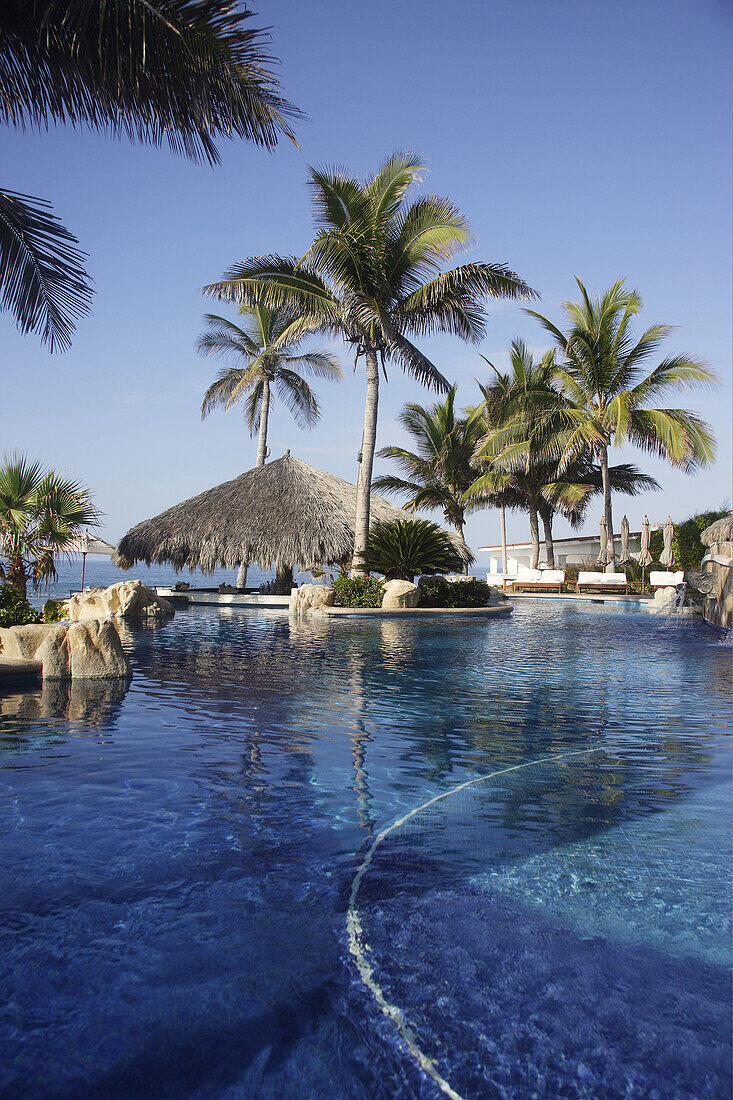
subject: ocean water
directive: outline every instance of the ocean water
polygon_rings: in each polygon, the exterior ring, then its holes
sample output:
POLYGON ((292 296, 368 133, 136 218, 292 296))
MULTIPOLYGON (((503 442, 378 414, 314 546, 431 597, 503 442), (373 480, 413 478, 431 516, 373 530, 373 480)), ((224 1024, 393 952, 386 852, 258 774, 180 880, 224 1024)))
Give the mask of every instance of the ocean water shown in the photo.
POLYGON ((509 619, 293 621, 279 612, 194 609, 150 629, 122 628, 135 673, 131 683, 45 684, 42 690, 0 695, 0 1096, 11 1098, 210 1098, 616 1097, 725 1099, 731 1095, 731 650, 698 621, 667 622, 626 606, 522 601, 509 619))

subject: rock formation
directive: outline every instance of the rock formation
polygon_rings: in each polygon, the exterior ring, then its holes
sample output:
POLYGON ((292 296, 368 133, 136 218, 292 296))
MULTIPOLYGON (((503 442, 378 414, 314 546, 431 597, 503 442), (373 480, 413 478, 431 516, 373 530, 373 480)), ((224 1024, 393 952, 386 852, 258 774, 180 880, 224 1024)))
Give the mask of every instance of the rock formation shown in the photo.
POLYGON ((82 622, 19 626, 0 629, 0 644, 3 656, 42 662, 44 679, 123 679, 131 676, 130 662, 122 647, 114 622, 93 620, 82 622))
POLYGON ((321 613, 321 608, 334 605, 334 593, 332 588, 322 585, 305 584, 298 588, 292 588, 289 607, 290 614, 297 615, 321 613))
POLYGON ((403 580, 392 580, 383 582, 384 594, 382 604, 382 609, 393 609, 412 608, 418 605, 420 594, 419 587, 411 582, 403 580))
POLYGON ((168 616, 174 615, 174 607, 170 602, 156 595, 155 591, 138 580, 132 580, 117 583, 105 589, 91 589, 70 598, 68 602, 68 618, 73 622, 80 621, 102 620, 112 618, 142 618, 168 616))

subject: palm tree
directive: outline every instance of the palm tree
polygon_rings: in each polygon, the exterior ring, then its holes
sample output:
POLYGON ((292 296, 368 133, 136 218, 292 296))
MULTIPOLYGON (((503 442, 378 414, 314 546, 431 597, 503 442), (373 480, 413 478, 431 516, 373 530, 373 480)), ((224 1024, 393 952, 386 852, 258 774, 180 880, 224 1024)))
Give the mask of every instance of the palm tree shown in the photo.
POLYGON ((465 218, 449 200, 430 195, 409 203, 407 193, 426 168, 416 155, 397 152, 374 175, 361 180, 341 170, 310 170, 309 182, 314 196, 318 233, 304 258, 269 256, 251 258, 232 267, 223 280, 205 288, 205 293, 220 299, 242 303, 263 301, 272 306, 288 305, 309 325, 343 337, 354 348, 355 360, 365 358, 367 386, 363 433, 359 459, 353 569, 363 573, 363 557, 368 543, 370 496, 378 411, 379 367, 393 361, 422 383, 444 392, 450 389, 446 379, 409 338, 435 331, 449 332, 475 342, 483 336, 486 316, 482 300, 491 297, 526 298, 536 296, 522 279, 503 265, 477 262, 441 272, 441 266, 470 242, 470 230, 465 218))
POLYGON ((227 411, 235 405, 243 402, 250 435, 258 428, 258 446, 255 466, 262 466, 266 460, 268 423, 273 388, 288 407, 299 426, 313 427, 321 413, 313 388, 298 374, 299 370, 333 381, 341 381, 342 373, 334 356, 323 350, 297 352, 304 335, 300 322, 285 310, 259 305, 241 308, 245 326, 241 328, 223 317, 207 314, 208 327, 196 344, 197 351, 206 356, 213 355, 247 365, 223 368, 204 396, 201 412, 202 420, 216 407, 223 406, 227 411))
MULTIPOLYGON (((334 356, 321 350, 298 353, 297 349, 305 335, 301 323, 286 310, 257 305, 240 307, 245 327, 239 327, 221 316, 206 314, 208 327, 196 344, 197 351, 206 356, 213 355, 247 365, 224 367, 204 395, 201 412, 202 420, 216 407, 223 406, 227 411, 237 404, 244 403, 246 419, 251 436, 258 430, 257 466, 264 465, 267 454, 268 423, 273 388, 288 407, 299 426, 313 427, 321 413, 315 394, 297 370, 304 370, 314 376, 339 381, 343 375, 334 356)), ((238 588, 246 585, 247 563, 240 563, 237 579, 238 588)))
POLYGON ((561 470, 581 454, 592 453, 600 466, 604 499, 604 512, 613 551, 608 570, 615 570, 611 492, 608 456, 610 446, 623 447, 628 442, 689 472, 712 463, 716 451, 711 428, 694 413, 678 408, 656 408, 652 403, 669 391, 695 385, 715 385, 716 375, 704 362, 683 354, 667 357, 646 374, 644 365, 671 330, 668 325, 652 325, 635 341, 630 326, 642 307, 639 292, 626 290, 622 279, 601 295, 590 296, 581 280, 576 278, 582 301, 563 303, 570 326, 565 333, 538 312, 528 310, 554 338, 562 358, 552 376, 563 401, 559 414, 565 429, 555 438, 554 445, 561 470))
MULTIPOLYGON (((50 122, 68 123, 158 146, 166 140, 173 150, 193 160, 218 164, 217 138, 235 136, 272 149, 281 135, 293 138, 290 122, 301 114, 281 96, 265 45, 267 34, 248 25, 253 14, 230 0, 106 0, 4 0, 0 7, 0 120, 16 128, 47 127, 50 122)), ((22 332, 38 332, 51 349, 68 347, 76 318, 89 311, 91 287, 75 237, 57 221, 45 201, 0 188, 0 305, 12 313, 22 332)))
POLYGON ((442 510, 445 519, 462 539, 467 513, 481 506, 479 499, 465 501, 464 493, 480 474, 473 461, 475 452, 483 436, 483 418, 481 409, 472 410, 466 417, 457 417, 455 407, 456 385, 449 389, 445 401, 427 408, 415 403, 407 403, 397 420, 414 439, 416 447, 415 452, 396 446, 386 446, 378 452, 377 457, 393 459, 407 476, 381 475, 373 479, 372 488, 383 493, 407 497, 404 507, 410 511, 427 511, 442 510))
POLYGON ((0 573, 8 584, 25 599, 29 578, 35 587, 56 576, 54 555, 65 551, 83 528, 97 524, 99 515, 91 500, 90 491, 79 483, 60 475, 21 455, 5 456, 0 469, 0 554, 5 560, 5 566, 0 565, 0 573))
MULTIPOLYGON (((483 415, 484 438, 475 460, 489 466, 467 491, 468 500, 487 493, 503 506, 507 503, 524 506, 529 513, 532 550, 532 567, 537 569, 540 552, 539 519, 543 525, 547 563, 551 569, 555 564, 552 528, 554 515, 559 511, 576 527, 582 523, 590 499, 602 489, 601 468, 595 467, 586 453, 581 453, 564 467, 553 457, 559 439, 564 440, 563 398, 554 381, 556 367, 554 353, 548 351, 537 361, 522 339, 514 339, 510 351, 510 373, 502 374, 484 357, 496 376, 487 386, 479 384, 484 400, 476 411, 483 415)), ((645 490, 659 488, 657 481, 627 464, 609 468, 609 478, 614 489, 632 495, 645 490)))

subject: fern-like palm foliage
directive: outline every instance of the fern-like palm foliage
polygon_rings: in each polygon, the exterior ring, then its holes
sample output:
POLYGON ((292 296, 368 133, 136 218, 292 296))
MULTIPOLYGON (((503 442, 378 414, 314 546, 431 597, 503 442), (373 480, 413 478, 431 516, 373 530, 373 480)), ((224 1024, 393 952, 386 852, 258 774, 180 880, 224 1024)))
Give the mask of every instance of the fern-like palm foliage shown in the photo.
POLYGON ((580 301, 563 303, 569 326, 565 332, 539 313, 528 310, 555 340, 560 356, 552 377, 562 399, 557 412, 564 428, 548 446, 563 470, 578 456, 591 452, 601 467, 605 517, 611 541, 613 537, 612 501, 608 462, 608 449, 629 444, 666 459, 673 465, 689 472, 714 462, 715 444, 711 429, 697 414, 683 409, 659 407, 655 403, 671 391, 697 386, 714 386, 718 378, 702 360, 683 354, 665 357, 647 373, 646 362, 655 355, 660 344, 672 332, 669 325, 653 325, 636 338, 631 325, 643 306, 637 290, 628 290, 621 279, 600 295, 591 296, 580 279, 576 279, 581 296, 580 301))
POLYGON ((9 586, 25 598, 29 579, 35 587, 56 576, 55 555, 64 552, 83 528, 97 524, 100 514, 93 504, 89 489, 78 483, 42 466, 22 455, 5 455, 0 468, 0 555, 4 560, 0 571, 9 586))
MULTIPOLYGON (((365 571, 383 574, 386 580, 399 579, 412 581, 417 574, 441 574, 463 570, 463 560, 447 533, 430 521, 421 519, 379 522, 372 525, 364 561, 365 571)), ((466 549, 468 560, 473 560, 473 555, 466 549)))
POLYGON ((227 410, 242 402, 250 435, 258 429, 257 467, 263 465, 266 457, 268 423, 272 390, 276 392, 300 426, 312 428, 321 414, 315 393, 299 372, 334 381, 341 381, 342 373, 334 356, 325 350, 298 351, 305 334, 302 324, 287 310, 258 305, 240 307, 243 324, 241 328, 225 318, 209 314, 205 318, 209 325, 197 342, 196 349, 200 354, 234 360, 235 365, 223 368, 205 394, 202 405, 202 420, 217 406, 227 410))
POLYGON ((446 392, 450 385, 412 340, 434 331, 449 332, 474 342, 483 336, 486 317, 484 303, 487 298, 529 298, 535 295, 521 278, 502 264, 475 262, 444 271, 442 267, 471 241, 467 218, 447 199, 428 195, 410 202, 408 193, 426 171, 423 161, 412 153, 397 152, 375 174, 361 180, 343 170, 311 168, 309 179, 319 231, 304 257, 256 256, 232 267, 223 280, 205 288, 205 293, 223 300, 291 307, 308 324, 341 336, 354 347, 355 363, 363 356, 366 365, 367 389, 358 481, 353 567, 360 572, 368 539, 370 494, 378 412, 379 366, 392 361, 423 384, 446 392))
POLYGON ((441 510, 445 519, 462 538, 467 513, 481 506, 479 498, 466 501, 463 495, 479 476, 479 471, 474 462, 474 454, 484 435, 481 409, 474 410, 464 417, 457 415, 455 406, 456 386, 452 386, 444 401, 427 408, 415 403, 406 404, 397 420, 415 441, 416 451, 394 446, 381 448, 377 457, 393 459, 406 476, 380 475, 373 479, 372 486, 378 492, 406 498, 403 507, 410 511, 441 510))
MULTIPOLYGON (((47 127, 53 121, 105 132, 157 147, 167 141, 171 149, 195 161, 219 162, 217 140, 236 136, 271 149, 282 135, 293 138, 292 123, 300 113, 281 96, 267 47, 267 33, 251 26, 252 13, 233 0, 3 0, 0 9, 0 120, 19 129, 47 127)), ((76 239, 52 217, 45 202, 9 191, 0 191, 0 304, 12 313, 22 332, 38 332, 51 350, 68 347, 76 319, 89 310, 91 290, 76 239)))

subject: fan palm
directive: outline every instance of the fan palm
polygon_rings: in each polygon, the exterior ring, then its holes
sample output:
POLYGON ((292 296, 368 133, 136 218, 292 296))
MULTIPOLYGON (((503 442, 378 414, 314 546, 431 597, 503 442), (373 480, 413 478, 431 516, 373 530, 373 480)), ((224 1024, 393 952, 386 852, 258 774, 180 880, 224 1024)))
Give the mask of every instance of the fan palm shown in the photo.
MULTIPOLYGON (((579 455, 592 453, 601 468, 604 503, 604 513, 613 549, 612 487, 608 463, 608 448, 632 444, 689 472, 713 462, 716 448, 710 428, 698 415, 680 408, 658 408, 652 403, 669 391, 696 385, 715 385, 716 375, 704 362, 683 354, 664 358, 647 374, 644 365, 671 330, 668 325, 652 325, 636 341, 630 325, 643 306, 637 290, 628 291, 621 279, 600 296, 591 297, 581 280, 576 278, 582 301, 563 303, 570 327, 563 333, 552 321, 532 310, 528 310, 554 338, 562 358, 552 376, 562 399, 559 416, 564 428, 551 443, 562 470, 579 455)), ((616 567, 614 549, 608 569, 616 567)))
MULTIPOLYGON (((0 7, 0 120, 18 128, 45 127, 52 121, 87 127, 157 146, 167 141, 172 149, 192 159, 218 163, 217 138, 236 136, 272 149, 281 135, 293 136, 290 123, 300 113, 281 96, 266 47, 267 33, 249 26, 252 13, 230 0, 6 0, 0 7)), ((68 347, 76 318, 89 311, 91 291, 77 240, 50 213, 44 201, 0 189, 0 305, 11 312, 22 332, 37 331, 51 349, 68 347)))
POLYGON ((0 468, 0 554, 5 560, 5 565, 0 567, 0 571, 9 586, 25 599, 29 578, 35 587, 56 576, 54 555, 65 551, 82 529, 98 522, 99 514, 91 500, 90 491, 79 483, 60 475, 21 455, 6 455, 0 468))
POLYGON ((448 534, 434 523, 424 519, 401 520, 376 522, 371 529, 364 561, 366 570, 383 574, 386 580, 399 579, 413 581, 415 575, 445 573, 463 569, 464 560, 473 561, 473 556, 466 546, 464 554, 460 554, 448 534))
POLYGON ((379 366, 392 361, 422 383, 444 392, 450 388, 445 378, 409 338, 435 331, 449 332, 474 341, 483 335, 486 315, 482 302, 489 297, 527 298, 535 295, 521 278, 503 265, 477 262, 441 272, 442 265, 469 243, 471 233, 465 218, 448 199, 429 196, 410 202, 406 194, 419 179, 425 167, 416 155, 399 152, 390 157, 376 174, 361 180, 341 170, 309 170, 319 232, 303 258, 272 256, 254 257, 232 267, 223 280, 204 289, 210 296, 241 303, 262 300, 273 306, 289 305, 305 323, 344 338, 354 348, 355 360, 365 358, 367 387, 363 434, 359 458, 353 568, 363 572, 363 556, 368 542, 370 494, 378 412, 379 366))
POLYGON ((466 514, 482 505, 479 500, 465 501, 464 492, 478 477, 479 472, 473 462, 474 454, 483 436, 483 419, 480 408, 463 417, 457 416, 455 408, 456 386, 452 386, 444 401, 427 408, 415 403, 407 403, 397 420, 414 439, 416 447, 415 452, 396 446, 386 446, 378 452, 377 457, 393 459, 407 476, 381 475, 373 479, 372 486, 376 491, 408 498, 404 506, 409 511, 441 509, 445 519, 463 539, 466 514))

